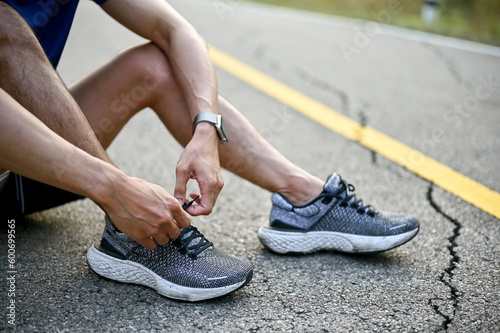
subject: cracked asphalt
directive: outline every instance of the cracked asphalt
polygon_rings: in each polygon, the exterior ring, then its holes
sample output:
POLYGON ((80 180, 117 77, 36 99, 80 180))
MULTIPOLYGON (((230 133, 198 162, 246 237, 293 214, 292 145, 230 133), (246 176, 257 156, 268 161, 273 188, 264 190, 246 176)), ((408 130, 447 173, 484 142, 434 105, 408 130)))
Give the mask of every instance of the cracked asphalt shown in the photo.
MULTIPOLYGON (((8 325, 6 317, 10 299, 5 291, 0 298, 0 308, 4 309, 0 329, 23 332, 136 331, 249 332, 380 332, 491 332, 500 331, 500 306, 499 220, 487 214, 361 145, 343 138, 222 71, 217 71, 220 92, 241 110, 273 145, 299 166, 322 178, 336 171, 355 186, 358 196, 379 209, 409 213, 419 217, 422 229, 414 240, 394 250, 374 255, 349 255, 327 252, 298 256, 279 256, 263 249, 256 236, 259 226, 266 224, 271 205, 270 194, 225 172, 225 186, 213 215, 192 220, 219 249, 254 262, 255 275, 250 285, 224 298, 193 304, 169 300, 144 287, 118 283, 100 278, 87 267, 85 254, 92 243, 99 240, 103 226, 103 213, 88 199, 30 216, 27 222, 16 224, 16 326, 8 325)), ((498 127, 500 120, 500 58, 477 47, 477 52, 440 45, 441 38, 427 36, 425 42, 406 37, 412 33, 377 34, 347 58, 339 46, 344 42, 356 46, 357 33, 366 27, 364 22, 287 10, 236 1, 216 1, 174 0, 170 3, 191 21, 208 43, 366 126, 371 126, 493 189, 500 192, 500 138, 498 127), (489 94, 473 104, 478 88, 489 94)), ((149 109, 134 117, 108 150, 115 163, 127 173, 159 184, 171 192, 174 187, 174 169, 181 150, 149 109)), ((111 20, 93 3, 82 1, 59 71, 68 84, 100 65, 122 49, 143 41, 111 20)), ((7 235, 2 232, 0 270, 5 274, 2 291, 8 288, 7 235)))

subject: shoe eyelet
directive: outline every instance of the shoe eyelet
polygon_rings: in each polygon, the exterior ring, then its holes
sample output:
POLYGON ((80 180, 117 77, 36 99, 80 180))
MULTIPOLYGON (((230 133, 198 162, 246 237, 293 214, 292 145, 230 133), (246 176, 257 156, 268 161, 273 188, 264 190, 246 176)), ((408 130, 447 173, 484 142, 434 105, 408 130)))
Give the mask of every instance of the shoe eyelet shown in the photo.
POLYGON ((196 255, 192 252, 191 251, 188 255, 191 259, 196 260, 197 259, 197 255, 196 255))
POLYGON ((181 248, 180 247, 179 252, 184 255, 188 253, 187 252, 185 249, 181 248))
POLYGON ((341 207, 346 207, 349 205, 347 203, 343 202, 342 202, 338 205, 341 207))

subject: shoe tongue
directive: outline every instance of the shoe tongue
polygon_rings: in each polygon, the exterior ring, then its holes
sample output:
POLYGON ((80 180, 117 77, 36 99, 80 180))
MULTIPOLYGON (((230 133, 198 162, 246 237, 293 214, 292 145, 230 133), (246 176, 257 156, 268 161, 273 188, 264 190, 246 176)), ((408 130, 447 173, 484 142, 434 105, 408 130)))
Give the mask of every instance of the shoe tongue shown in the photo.
POLYGON ((324 191, 327 192, 336 192, 340 186, 342 182, 342 180, 340 176, 338 174, 334 173, 328 178, 324 186, 324 191))
MULTIPOLYGON (((198 244, 201 241, 202 237, 198 237, 190 241, 189 247, 190 246, 193 246, 198 244)), ((195 231, 191 230, 183 235, 182 240, 184 240, 191 236, 191 234, 195 231)))

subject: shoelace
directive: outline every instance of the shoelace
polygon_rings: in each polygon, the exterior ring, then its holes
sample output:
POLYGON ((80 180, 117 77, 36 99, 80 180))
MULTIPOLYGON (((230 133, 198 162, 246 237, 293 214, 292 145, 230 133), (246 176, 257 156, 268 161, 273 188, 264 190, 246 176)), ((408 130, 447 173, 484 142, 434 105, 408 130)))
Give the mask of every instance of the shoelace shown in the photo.
POLYGON ((207 240, 202 233, 198 231, 196 227, 191 226, 182 230, 178 238, 174 242, 173 240, 173 245, 179 248, 179 253, 185 254, 191 251, 188 255, 193 259, 197 259, 197 256, 205 250, 213 245, 213 243, 207 240), (192 241, 199 238, 201 238, 197 244, 190 245, 192 241), (187 233, 191 232, 190 236, 184 237, 187 233))
POLYGON ((356 196, 353 192, 355 191, 355 187, 351 184, 349 184, 345 181, 341 179, 340 183, 341 185, 336 192, 326 192, 322 194, 324 198, 322 202, 327 204, 330 203, 333 198, 335 198, 342 201, 339 204, 340 207, 346 207, 350 206, 351 208, 355 209, 358 214, 366 214, 372 217, 376 215, 376 210, 370 205, 365 205, 361 199, 356 198, 356 196))

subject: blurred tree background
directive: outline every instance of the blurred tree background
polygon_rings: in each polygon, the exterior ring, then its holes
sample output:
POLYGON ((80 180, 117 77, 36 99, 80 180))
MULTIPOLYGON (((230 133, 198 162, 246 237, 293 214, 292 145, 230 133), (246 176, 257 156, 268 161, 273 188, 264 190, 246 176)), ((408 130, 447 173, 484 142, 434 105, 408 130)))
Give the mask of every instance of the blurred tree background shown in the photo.
POLYGON ((500 0, 254 0, 261 2, 331 14, 375 21, 380 21, 375 14, 391 8, 398 8, 398 13, 390 16, 389 24, 397 26, 440 34, 500 46, 500 0))

